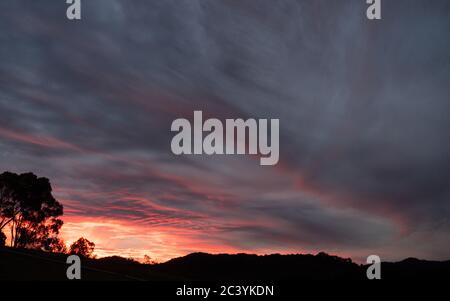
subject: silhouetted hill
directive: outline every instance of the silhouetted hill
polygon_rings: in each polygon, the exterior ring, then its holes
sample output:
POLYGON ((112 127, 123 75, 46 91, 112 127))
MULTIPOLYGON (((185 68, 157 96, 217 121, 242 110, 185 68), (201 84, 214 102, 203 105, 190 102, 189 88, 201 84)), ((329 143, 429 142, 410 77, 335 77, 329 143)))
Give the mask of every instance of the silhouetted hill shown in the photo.
MULTIPOLYGON (((236 281, 241 280, 291 280, 324 279, 343 280, 366 279, 366 272, 367 266, 355 264, 351 260, 320 253, 316 255, 281 255, 277 254, 260 256, 247 254, 222 254, 214 255, 203 253, 195 253, 182 257, 176 258, 164 263, 152 265, 141 264, 135 261, 117 256, 97 259, 82 258, 82 280, 115 280, 119 281, 142 280, 158 281, 175 280, 204 280, 208 281, 221 280, 225 281, 230 280, 236 281)), ((0 280, 66 280, 67 254, 50 253, 32 250, 0 248, 0 280)), ((410 258, 394 263, 387 262, 382 264, 382 279, 448 279, 450 274, 450 261, 437 262, 410 258)))
POLYGON ((197 280, 283 280, 306 279, 361 279, 365 274, 357 264, 352 263, 350 259, 346 259, 321 253, 317 255, 281 255, 277 254, 260 256, 256 255, 242 254, 231 255, 225 254, 214 255, 203 253, 194 253, 184 257, 176 258, 162 264, 156 265, 155 270, 197 280))
POLYGON ((399 262, 382 262, 382 273, 384 279, 421 279, 432 280, 437 279, 441 280, 446 279, 450 279, 450 261, 433 261, 421 260, 414 258, 408 258, 399 262))

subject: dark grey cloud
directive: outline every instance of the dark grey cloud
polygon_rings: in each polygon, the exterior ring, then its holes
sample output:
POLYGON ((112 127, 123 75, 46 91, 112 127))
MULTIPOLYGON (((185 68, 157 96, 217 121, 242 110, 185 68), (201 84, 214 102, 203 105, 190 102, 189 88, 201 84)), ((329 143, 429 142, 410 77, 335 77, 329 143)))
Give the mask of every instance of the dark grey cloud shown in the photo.
POLYGON ((236 1, 146 1, 98 0, 83 1, 83 20, 72 23, 65 18, 66 1, 5 0, 0 3, 0 166, 2 170, 33 171, 52 180, 60 197, 72 201, 65 206, 80 215, 128 218, 149 225, 170 223, 183 227, 190 220, 189 227, 212 231, 217 234, 216 242, 251 249, 283 250, 324 248, 347 252, 379 247, 389 257, 411 252, 410 244, 420 243, 426 233, 440 233, 427 244, 437 246, 416 253, 424 256, 441 257, 450 246, 441 242, 443 237, 449 237, 450 157, 449 129, 450 62, 449 53, 450 3, 444 0, 383 1, 383 21, 369 22, 365 17, 365 1, 236 1), (191 117, 194 109, 203 109, 206 115, 222 118, 255 117, 280 118, 281 162, 277 168, 263 169, 250 158, 220 158, 176 157, 170 153, 170 124, 175 117, 191 117))

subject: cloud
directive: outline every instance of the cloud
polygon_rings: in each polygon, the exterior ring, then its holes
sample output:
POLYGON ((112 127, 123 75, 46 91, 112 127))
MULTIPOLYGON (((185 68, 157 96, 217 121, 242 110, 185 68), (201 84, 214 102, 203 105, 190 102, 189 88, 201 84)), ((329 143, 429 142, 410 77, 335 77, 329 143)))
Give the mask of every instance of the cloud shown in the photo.
POLYGON ((65 19, 66 3, 62 2, 16 0, 0 3, 0 169, 18 172, 32 171, 51 180, 57 196, 65 205, 67 221, 76 216, 76 221, 66 222, 65 235, 92 233, 97 226, 92 220, 104 218, 108 226, 99 238, 101 246, 109 250, 158 249, 155 253, 178 254, 194 250, 217 251, 293 252, 297 250, 330 250, 351 255, 377 250, 389 258, 410 254, 413 243, 420 244, 425 234, 437 230, 436 238, 426 240, 430 247, 417 252, 422 256, 439 259, 450 246, 441 240, 448 236, 450 161, 448 103, 450 67, 448 53, 449 1, 391 1, 383 4, 383 22, 366 21, 364 2, 296 1, 213 1, 151 1, 95 0, 83 2, 83 20, 75 23, 65 19), (176 117, 192 118, 192 111, 202 109, 205 116, 221 118, 280 118, 280 163, 275 168, 262 168, 252 157, 177 157, 170 153, 170 124, 176 117), (110 231, 119 233, 123 226, 123 240, 107 246, 110 231), (145 242, 156 232, 167 237, 160 244, 145 242), (137 233, 150 235, 139 238, 137 233))

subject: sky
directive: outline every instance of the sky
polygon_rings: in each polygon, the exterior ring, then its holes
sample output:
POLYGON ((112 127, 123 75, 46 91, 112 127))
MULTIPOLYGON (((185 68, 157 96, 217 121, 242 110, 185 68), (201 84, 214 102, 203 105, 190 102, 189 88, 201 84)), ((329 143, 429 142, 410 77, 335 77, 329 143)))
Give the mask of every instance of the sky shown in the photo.
POLYGON ((449 259, 450 249, 450 54, 450 1, 398 0, 382 1, 382 21, 367 21, 365 1, 291 0, 230 0, 224 1, 174 0, 156 1, 96 0, 82 1, 82 20, 67 21, 65 0, 2 0, 0 4, 0 171, 31 172, 50 179, 54 195, 65 207, 62 237, 69 243, 83 236, 95 242, 97 256, 115 255, 140 258, 146 253, 158 262, 197 251, 216 253, 315 253, 322 251, 363 261, 368 255, 375 254, 387 261, 408 258, 449 259), (205 155, 177 156, 171 153, 171 122, 178 118, 193 119, 193 110, 202 110, 205 116, 217 118, 263 118, 280 120, 280 162, 274 166, 260 166, 258 157, 245 155, 205 155))

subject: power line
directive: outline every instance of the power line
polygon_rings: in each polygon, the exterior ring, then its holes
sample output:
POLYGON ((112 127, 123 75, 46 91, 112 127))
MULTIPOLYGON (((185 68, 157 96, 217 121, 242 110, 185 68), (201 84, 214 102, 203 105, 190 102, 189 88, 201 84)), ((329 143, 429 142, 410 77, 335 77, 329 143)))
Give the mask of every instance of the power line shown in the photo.
MULTIPOLYGON (((17 254, 23 256, 25 256, 38 259, 45 261, 64 265, 65 267, 68 263, 53 259, 36 254, 31 254, 27 252, 23 252, 19 250, 15 250, 4 248, 0 248, 0 252, 8 253, 13 254, 17 254)), ((82 266, 82 269, 90 271, 104 273, 112 275, 119 276, 132 280, 137 281, 146 281, 145 279, 139 278, 132 276, 116 272, 109 271, 85 266, 82 266)))

